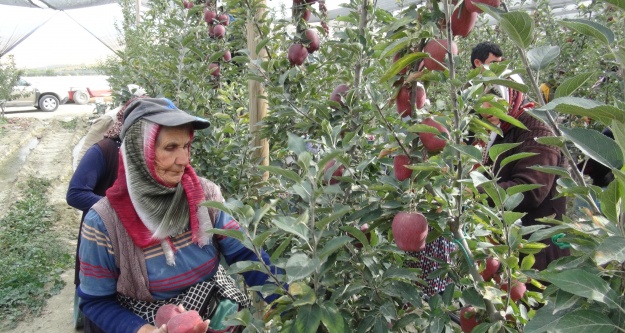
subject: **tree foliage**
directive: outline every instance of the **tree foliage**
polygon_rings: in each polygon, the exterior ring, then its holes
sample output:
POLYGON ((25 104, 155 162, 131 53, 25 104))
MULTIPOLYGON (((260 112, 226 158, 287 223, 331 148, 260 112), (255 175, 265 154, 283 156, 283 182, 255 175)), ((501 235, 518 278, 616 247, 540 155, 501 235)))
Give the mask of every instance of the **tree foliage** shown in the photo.
MULTIPOLYGON (((342 5, 350 12, 335 19, 329 29, 271 12, 257 18, 260 2, 241 0, 224 1, 224 10, 234 16, 225 39, 212 39, 203 20, 204 3, 185 10, 181 2, 154 1, 139 23, 127 20, 123 27, 126 48, 119 59, 110 59, 105 67, 114 89, 132 82, 145 87, 150 95, 170 98, 182 109, 210 119, 212 128, 195 136, 193 163, 199 175, 211 178, 223 187, 228 202, 208 204, 230 212, 247 230, 242 234, 228 233, 256 252, 264 246, 284 273, 272 277, 277 284, 289 283, 288 291, 271 284, 254 290, 284 295, 270 308, 254 308, 240 312, 232 321, 246 325, 246 331, 317 332, 459 331, 448 315, 465 303, 476 307, 482 322, 473 332, 576 332, 580 331, 621 332, 625 324, 623 272, 625 225, 625 175, 621 170, 625 148, 623 23, 625 18, 622 1, 608 0, 577 6, 578 17, 562 19, 553 15, 548 1, 538 1, 528 13, 523 3, 508 3, 498 9, 486 7, 468 38, 452 37, 447 22, 457 3, 431 1, 423 6, 408 5, 393 13, 377 8, 370 1, 352 0, 342 5), (486 87, 500 83, 525 92, 539 106, 531 113, 548 124, 556 135, 542 143, 558 146, 569 161, 569 169, 534 167, 559 176, 559 194, 573 202, 562 221, 544 218, 545 226, 523 227, 515 223, 523 214, 514 211, 524 193, 537 185, 529 184, 503 190, 492 180, 498 176, 486 167, 483 174, 472 170, 481 160, 481 150, 464 143, 470 130, 483 140, 494 127, 479 119, 472 110, 490 111, 505 119, 506 103, 494 101, 484 94, 486 87), (394 215, 402 211, 419 211, 427 217, 430 227, 429 243, 440 237, 458 245, 451 263, 443 263, 430 276, 446 276, 453 281, 444 292, 424 298, 420 271, 406 265, 415 259, 396 248, 389 229, 394 215), (270 112, 262 122, 262 134, 270 143, 270 166, 259 167, 254 159, 249 127, 247 86, 250 80, 262 83, 270 112), (486 257, 498 257, 503 267, 502 280, 527 281, 542 292, 528 291, 517 304, 495 281, 485 282, 479 275, 486 257), (460 55, 444 58, 445 71, 420 70, 425 42, 437 38, 457 41, 460 55), (469 67, 470 47, 485 39, 501 43, 507 60, 482 73, 469 67), (540 241, 558 234, 565 235, 558 240, 574 254, 554 262, 542 272, 532 270, 533 257, 543 246, 540 241), (415 90, 417 82, 425 87, 430 103, 401 120, 394 101, 403 84, 415 90), (321 35, 321 48, 308 56, 304 66, 290 66, 286 54, 291 43, 307 43, 304 29, 313 28, 321 35), (605 189, 590 185, 577 166, 591 157, 611 169, 616 179, 605 189), (421 132, 439 133, 420 122, 431 116, 449 130, 444 151, 429 154, 418 137, 421 132), (393 175, 393 156, 409 155, 412 177, 400 182, 393 175), (248 27, 254 30, 268 58, 252 59, 245 42, 248 27), (351 87, 338 101, 329 100, 332 90, 342 83, 351 87), (539 85, 547 82, 554 91, 547 104, 539 85), (518 86, 505 78, 512 73, 520 74, 526 83, 518 86), (598 132, 608 125, 616 135, 613 143, 598 132), (221 75, 215 78, 208 69, 211 63, 219 63, 221 75), (475 197, 467 193, 480 185, 486 192, 475 197), (234 56, 231 62, 223 61, 222 54, 229 49, 234 56), (330 175, 341 168, 338 183, 330 182, 330 175), (485 100, 494 106, 489 110, 480 109, 485 100), (473 89, 465 89, 467 81, 473 81, 473 89)), ((230 273, 267 269, 254 263, 239 263, 230 267, 230 273)), ((513 147, 496 145, 489 153, 495 158, 513 147)), ((301 5, 323 18, 323 9, 314 3, 301 5)), ((506 157, 505 163, 526 157, 520 154, 506 157)))

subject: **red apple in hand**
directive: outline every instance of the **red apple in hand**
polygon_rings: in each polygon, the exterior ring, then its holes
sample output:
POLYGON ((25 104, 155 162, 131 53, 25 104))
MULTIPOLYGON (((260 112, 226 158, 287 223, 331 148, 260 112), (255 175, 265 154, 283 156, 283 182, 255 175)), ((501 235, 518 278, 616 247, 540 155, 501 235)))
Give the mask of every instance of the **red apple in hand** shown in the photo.
POLYGON ((467 11, 478 13, 482 13, 482 10, 475 6, 475 3, 480 3, 488 5, 496 8, 500 6, 501 2, 500 0, 465 0, 464 2, 464 6, 467 7, 467 11))
POLYGON ((448 53, 448 48, 453 56, 458 54, 458 49, 456 43, 452 41, 450 49, 446 39, 431 39, 426 45, 423 49, 423 52, 430 54, 430 58, 424 58, 422 63, 424 67, 432 71, 438 70, 443 71, 445 68, 438 63, 444 64, 444 60, 448 53), (436 61, 432 60, 435 59, 436 61))
MULTIPOLYGON (((512 280, 510 284, 511 285, 510 296, 511 300, 516 303, 516 302, 522 298, 525 293, 527 289, 526 285, 523 283, 517 280, 512 280)), ((508 283, 504 283, 501 285, 501 289, 506 292, 508 291, 508 283)))
MULTIPOLYGON (((422 132, 419 133, 419 137, 425 148, 429 153, 437 153, 443 150, 446 145, 446 140, 437 137, 434 133, 422 132)), ((439 132, 445 136, 448 136, 449 132, 443 125, 437 122, 431 118, 427 118, 421 123, 435 128, 440 131, 439 132)))
POLYGON ((292 67, 293 66, 298 66, 303 64, 308 55, 308 50, 303 45, 298 43, 299 44, 293 44, 289 47, 288 52, 288 59, 292 67))
POLYGON ((167 323, 167 333, 205 333, 208 328, 208 321, 204 321, 201 317, 197 311, 191 310, 179 314, 171 318, 167 323))
POLYGON ((167 324, 170 319, 179 314, 184 312, 184 308, 182 306, 173 304, 165 304, 158 308, 155 317, 155 326, 160 328, 163 324, 167 324))
POLYGON ((473 329, 475 327, 480 324, 477 318, 476 310, 472 306, 468 306, 461 309, 460 314, 460 319, 462 332, 466 333, 470 333, 473 329))
POLYGON ((410 164, 410 158, 406 155, 401 155, 396 155, 393 160, 395 176, 397 180, 402 181, 411 177, 413 171, 405 166, 410 164))
POLYGON ((345 107, 345 105, 343 101, 343 99, 348 91, 350 90, 350 86, 346 84, 339 84, 332 92, 330 96, 330 100, 338 103, 342 106, 340 107, 345 107))
POLYGON ((412 252, 422 251, 425 248, 428 231, 428 223, 426 219, 422 214, 415 212, 399 212, 394 218, 392 222, 392 233, 396 244, 401 251, 412 252))
POLYGON ((480 273, 483 279, 487 282, 491 280, 493 276, 497 273, 500 267, 500 263, 498 259, 493 257, 488 257, 485 264, 485 270, 480 273))
POLYGON ((331 160, 325 165, 324 170, 324 180, 331 185, 338 184, 339 180, 334 177, 339 177, 343 176, 343 171, 344 173, 345 167, 341 164, 330 176, 329 173, 329 169, 330 169, 334 166, 336 162, 335 160, 331 160))

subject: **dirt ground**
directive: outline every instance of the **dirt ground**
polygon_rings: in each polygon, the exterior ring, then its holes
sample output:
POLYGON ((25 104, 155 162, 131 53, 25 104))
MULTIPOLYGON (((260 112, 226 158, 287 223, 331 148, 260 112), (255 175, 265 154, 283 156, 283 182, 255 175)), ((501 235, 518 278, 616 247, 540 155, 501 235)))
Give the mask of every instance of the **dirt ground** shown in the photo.
MULTIPOLYGON (((65 196, 69 181, 73 172, 72 163, 73 149, 87 132, 91 119, 97 117, 93 113, 93 106, 68 104, 63 106, 55 112, 48 113, 39 111, 23 110, 7 114, 7 123, 1 124, 0 137, 0 216, 4 215, 11 204, 19 198, 20 184, 24 182, 32 175, 50 180, 52 185, 48 194, 50 204, 57 213, 58 218, 55 225, 73 256, 80 220, 80 216, 77 210, 67 205, 65 196)), ((27 318, 15 329, 6 332, 16 333, 45 332, 64 333, 75 332, 72 322, 74 290, 73 269, 64 272, 62 276, 67 286, 58 294, 49 299, 42 314, 36 318, 27 318)))

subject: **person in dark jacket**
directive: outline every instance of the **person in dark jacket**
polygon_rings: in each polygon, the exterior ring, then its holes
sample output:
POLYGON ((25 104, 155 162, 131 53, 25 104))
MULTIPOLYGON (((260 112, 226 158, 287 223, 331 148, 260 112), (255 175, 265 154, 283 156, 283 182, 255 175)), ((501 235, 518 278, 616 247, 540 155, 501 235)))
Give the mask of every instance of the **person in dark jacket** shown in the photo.
MULTIPOLYGON (((503 137, 494 132, 490 135, 490 140, 484 147, 482 165, 490 165, 494 167, 493 171, 498 177, 497 184, 505 190, 515 185, 530 184, 541 184, 541 187, 523 193, 524 198, 514 211, 526 213, 521 222, 523 226, 528 226, 540 224, 537 219, 548 217, 561 219, 566 210, 566 197, 557 198, 556 175, 530 169, 533 166, 565 166, 566 163, 558 147, 538 143, 535 138, 553 136, 552 131, 541 121, 533 117, 525 111, 534 107, 534 103, 528 102, 523 93, 503 86, 491 86, 486 91, 506 100, 509 106, 507 114, 522 123, 528 129, 523 129, 502 121, 493 115, 482 115, 482 117, 502 130, 503 137), (494 145, 505 143, 520 143, 520 145, 499 156, 496 161, 492 161, 487 152, 494 145), (501 163, 506 157, 520 153, 535 153, 536 155, 523 158, 509 163, 502 167, 501 163)), ((471 58, 473 66, 487 65, 494 61, 500 61, 502 57, 501 49, 491 42, 483 42, 474 48, 471 58)), ((550 238, 543 241, 548 247, 535 254, 535 261, 533 268, 543 270, 553 261, 564 256, 570 255, 570 249, 562 249, 553 243, 550 238)), ((510 78, 516 81, 522 80, 518 77, 510 78)))

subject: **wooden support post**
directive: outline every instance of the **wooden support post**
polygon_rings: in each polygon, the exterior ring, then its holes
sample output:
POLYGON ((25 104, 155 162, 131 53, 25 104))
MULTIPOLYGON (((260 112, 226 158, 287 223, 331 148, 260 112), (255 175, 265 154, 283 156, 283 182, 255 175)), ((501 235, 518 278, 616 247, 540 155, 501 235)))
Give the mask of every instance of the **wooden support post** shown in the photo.
MULTIPOLYGON (((258 124, 265 116, 267 112, 267 100, 259 97, 264 95, 264 87, 260 82, 253 80, 248 80, 249 98, 249 108, 250 130, 253 137, 251 144, 255 148, 254 155, 257 161, 259 161, 259 165, 269 165, 269 144, 267 140, 260 137, 260 127, 258 124)), ((251 59, 250 66, 255 66, 254 61, 259 58, 264 59, 268 57, 265 49, 260 50, 257 55, 256 48, 258 44, 258 39, 256 27, 256 23, 251 19, 247 24, 247 44, 251 59)), ((259 9, 256 15, 257 20, 264 15, 264 9, 259 9)), ((266 172, 262 178, 266 180, 269 176, 266 172)), ((267 0, 262 0, 264 6, 267 0)))

